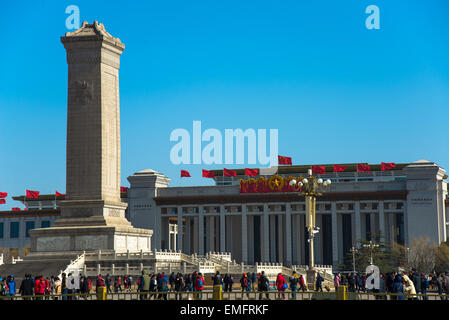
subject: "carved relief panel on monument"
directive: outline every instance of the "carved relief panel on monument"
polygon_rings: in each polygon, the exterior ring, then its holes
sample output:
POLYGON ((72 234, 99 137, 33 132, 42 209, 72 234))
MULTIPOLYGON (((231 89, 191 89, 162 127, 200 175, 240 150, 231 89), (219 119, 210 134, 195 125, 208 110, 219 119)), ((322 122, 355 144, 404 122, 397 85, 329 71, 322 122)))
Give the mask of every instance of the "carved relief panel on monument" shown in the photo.
POLYGON ((73 104, 84 105, 91 104, 93 100, 93 80, 72 80, 69 84, 69 99, 68 103, 73 104))

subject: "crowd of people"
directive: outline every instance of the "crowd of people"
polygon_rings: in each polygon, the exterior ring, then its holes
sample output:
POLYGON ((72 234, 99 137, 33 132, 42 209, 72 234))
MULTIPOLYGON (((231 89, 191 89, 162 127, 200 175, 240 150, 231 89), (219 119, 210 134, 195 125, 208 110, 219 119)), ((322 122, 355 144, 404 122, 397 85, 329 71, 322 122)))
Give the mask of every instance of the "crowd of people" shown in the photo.
MULTIPOLYGON (((112 277, 108 274, 103 278, 101 274, 96 277, 95 289, 93 289, 91 279, 81 274, 77 276, 71 273, 67 275, 63 273, 61 278, 53 276, 45 278, 41 275, 33 276, 27 273, 18 287, 13 274, 4 278, 0 277, 0 296, 7 296, 12 297, 18 294, 29 300, 57 299, 68 300, 76 299, 76 296, 97 291, 103 287, 107 293, 132 292, 136 289, 140 294, 140 299, 168 299, 167 293, 174 292, 176 299, 181 299, 181 292, 194 292, 195 298, 202 299, 206 283, 203 274, 196 271, 190 274, 172 273, 167 276, 164 272, 150 275, 144 270, 134 285, 132 276, 116 276, 112 277)), ((381 293, 375 299, 386 299, 389 292, 391 300, 418 299, 428 300, 426 296, 421 296, 417 294, 425 294, 429 291, 435 291, 442 295, 449 295, 449 272, 424 275, 413 269, 409 272, 379 274, 379 289, 368 290, 366 284, 368 275, 351 272, 345 274, 337 273, 334 278, 334 286, 336 291, 339 286, 346 286, 349 292, 368 292, 381 293)), ((285 291, 291 291, 291 296, 294 300, 298 291, 307 292, 307 286, 302 275, 295 272, 289 277, 278 274, 275 281, 271 283, 263 271, 259 273, 244 273, 240 276, 238 288, 234 288, 234 277, 230 274, 221 275, 218 271, 210 279, 213 286, 221 285, 224 292, 240 291, 248 296, 250 292, 259 292, 259 299, 263 299, 264 295, 268 299, 270 290, 276 290, 278 299, 286 299, 285 291)), ((315 283, 315 291, 323 291, 324 279, 318 272, 315 283)), ((325 290, 330 291, 329 286, 324 286, 325 290)), ((449 300, 446 296, 440 299, 449 300)))
MULTIPOLYGON (((406 298, 412 300, 427 300, 428 296, 420 296, 419 294, 424 295, 431 291, 437 291, 439 295, 449 295, 449 272, 429 274, 420 273, 413 268, 411 271, 407 272, 404 271, 399 273, 395 272, 385 273, 387 274, 379 273, 379 289, 367 290, 366 285, 367 277, 366 273, 361 275, 355 272, 348 273, 347 275, 337 273, 334 278, 334 286, 336 291, 339 286, 347 286, 349 292, 367 292, 382 293, 375 298, 378 299, 386 299, 389 292, 392 300, 403 300, 406 298)), ((448 297, 442 296, 441 299, 449 300, 448 297)))
MULTIPOLYGON (((33 276, 27 273, 18 287, 13 274, 4 279, 0 277, 0 296, 4 296, 13 297, 17 295, 23 296, 27 300, 33 299, 40 300, 59 299, 58 294, 64 300, 70 300, 75 299, 78 294, 86 294, 92 292, 92 280, 84 275, 80 274, 78 276, 71 273, 62 273, 61 277, 57 276, 45 277, 41 275, 33 276)), ((113 279, 107 274, 105 284, 109 293, 112 285, 114 292, 132 291, 133 285, 132 276, 123 276, 123 290, 122 287, 122 276, 117 276, 113 279)))

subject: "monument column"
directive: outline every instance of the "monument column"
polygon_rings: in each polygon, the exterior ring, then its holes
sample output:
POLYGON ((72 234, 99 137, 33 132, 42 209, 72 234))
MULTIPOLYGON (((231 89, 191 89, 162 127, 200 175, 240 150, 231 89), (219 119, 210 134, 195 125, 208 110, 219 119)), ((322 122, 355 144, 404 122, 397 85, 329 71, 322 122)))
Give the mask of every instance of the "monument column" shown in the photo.
POLYGON ((55 221, 51 228, 35 229, 30 232, 32 251, 53 251, 112 250, 149 250, 152 230, 133 228, 125 216, 127 204, 121 201, 120 192, 120 125, 119 80, 120 57, 125 47, 121 41, 108 33, 102 24, 94 20, 94 24, 83 23, 80 29, 73 32, 67 32, 61 39, 67 53, 68 75, 67 124, 66 199, 60 203, 61 217, 55 221))

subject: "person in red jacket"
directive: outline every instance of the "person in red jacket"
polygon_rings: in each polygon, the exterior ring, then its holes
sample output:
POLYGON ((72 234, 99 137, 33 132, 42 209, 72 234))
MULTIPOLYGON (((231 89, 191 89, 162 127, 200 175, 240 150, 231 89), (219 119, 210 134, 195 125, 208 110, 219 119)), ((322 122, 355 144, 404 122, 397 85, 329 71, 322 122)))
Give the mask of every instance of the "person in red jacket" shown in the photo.
POLYGON ((198 293, 198 299, 201 300, 202 298, 202 292, 204 289, 205 281, 202 275, 202 273, 198 273, 198 277, 196 279, 195 286, 196 290, 198 293))
POLYGON ((279 293, 278 294, 278 298, 280 298, 281 297, 281 293, 282 291, 282 299, 286 300, 285 299, 285 294, 284 292, 286 288, 286 283, 285 278, 281 275, 283 274, 279 273, 276 280, 276 286, 279 293))
POLYGON ((40 295, 39 291, 40 283, 40 278, 38 275, 35 279, 34 284, 34 293, 36 297, 35 296, 35 300, 41 300, 41 297, 39 297, 40 295))

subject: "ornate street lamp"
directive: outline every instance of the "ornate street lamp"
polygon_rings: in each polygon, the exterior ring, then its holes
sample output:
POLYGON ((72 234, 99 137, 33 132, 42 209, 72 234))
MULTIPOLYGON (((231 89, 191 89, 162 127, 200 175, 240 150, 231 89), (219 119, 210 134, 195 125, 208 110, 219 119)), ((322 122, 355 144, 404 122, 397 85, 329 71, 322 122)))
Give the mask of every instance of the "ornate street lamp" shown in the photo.
POLYGON ((315 234, 319 232, 319 228, 315 226, 316 199, 318 196, 322 196, 324 192, 330 190, 331 180, 327 179, 325 181, 312 175, 312 170, 309 169, 307 178, 300 177, 297 181, 293 179, 289 183, 291 187, 299 192, 299 196, 305 196, 306 223, 309 237, 308 241, 309 245, 309 261, 308 282, 313 284, 315 280, 314 259, 314 249, 313 242, 315 234))
POLYGON ((364 244, 363 247, 369 248, 370 252, 370 265, 373 265, 373 256, 372 256, 374 248, 380 247, 379 246, 379 245, 374 243, 373 241, 369 241, 369 244, 364 244))
POLYGON ((355 255, 358 250, 354 247, 353 247, 349 250, 352 254, 353 260, 353 270, 354 274, 356 272, 355 265, 355 255))

